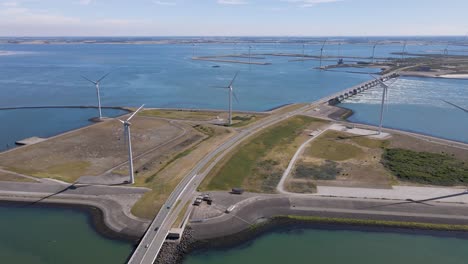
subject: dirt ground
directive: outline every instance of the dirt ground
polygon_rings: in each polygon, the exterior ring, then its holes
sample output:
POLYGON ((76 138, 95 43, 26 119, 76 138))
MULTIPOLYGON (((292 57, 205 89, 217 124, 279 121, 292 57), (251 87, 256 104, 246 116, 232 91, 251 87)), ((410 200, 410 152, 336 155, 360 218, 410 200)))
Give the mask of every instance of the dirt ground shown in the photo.
MULTIPOLYGON (((96 176, 101 175, 111 168, 124 162, 128 159, 127 152, 127 147, 124 140, 123 127, 118 121, 110 120, 52 138, 40 143, 20 148, 10 152, 0 154, 0 167, 9 170, 37 177, 47 177, 72 182, 82 175, 96 176)), ((167 121, 141 117, 137 117, 132 120, 131 132, 133 153, 136 156, 176 137, 185 131, 167 121)))
POLYGON ((351 187, 390 188, 394 180, 390 172, 387 171, 379 161, 383 152, 382 147, 388 144, 388 142, 380 140, 361 137, 342 132, 328 131, 315 140, 311 142, 299 159, 292 174, 286 181, 285 186, 288 191, 306 193, 311 192, 315 192, 315 185, 351 187), (300 165, 307 173, 307 169, 311 169, 320 175, 324 174, 328 179, 323 179, 324 176, 318 177, 318 175, 305 174, 298 171, 300 165), (325 163, 330 164, 331 168, 325 169, 325 163))
POLYGON ((390 143, 389 148, 398 148, 407 149, 420 152, 427 152, 452 155, 457 158, 464 161, 468 162, 468 150, 457 148, 451 146, 438 144, 429 142, 425 140, 418 139, 414 137, 406 135, 398 134, 394 134, 390 143))
POLYGON ((421 152, 427 152, 443 154, 448 154, 464 161, 468 161, 468 151, 447 145, 443 145, 402 134, 394 133, 390 139, 384 141, 362 137, 358 137, 341 132, 327 132, 319 138, 311 143, 297 162, 292 174, 285 183, 286 189, 292 192, 305 193, 315 192, 315 185, 329 186, 348 187, 389 188, 393 185, 421 185, 398 181, 381 163, 381 158, 383 151, 383 147, 390 148, 401 148, 421 152), (315 169, 322 168, 326 161, 330 161, 334 162, 339 170, 335 179, 317 179, 317 175, 297 175, 297 168, 300 166, 311 169, 315 169))
POLYGON ((2 172, 0 170, 0 181, 6 181, 23 182, 36 182, 35 180, 24 177, 18 176, 10 173, 2 172))
MULTIPOLYGON (((141 116, 156 117, 178 120, 210 122, 216 124, 224 124, 228 119, 228 112, 224 111, 209 111, 187 110, 176 110, 154 109, 147 109, 138 114, 141 116)), ((247 113, 233 112, 232 125, 236 127, 246 126, 267 116, 269 114, 255 113, 247 113)))

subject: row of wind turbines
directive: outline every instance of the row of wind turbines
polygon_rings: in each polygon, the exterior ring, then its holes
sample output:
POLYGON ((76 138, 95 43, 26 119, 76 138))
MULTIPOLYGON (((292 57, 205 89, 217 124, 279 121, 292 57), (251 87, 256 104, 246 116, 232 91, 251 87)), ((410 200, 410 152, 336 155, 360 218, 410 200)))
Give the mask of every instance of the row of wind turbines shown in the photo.
MULTIPOLYGON (((125 120, 116 119, 122 123, 124 131, 124 137, 126 142, 128 153, 129 175, 130 179, 129 179, 128 183, 132 184, 136 183, 135 182, 132 146, 131 137, 131 130, 130 128, 132 124, 130 121, 134 118, 136 114, 142 110, 144 106, 144 103, 125 120)), ((215 88, 223 89, 227 89, 229 98, 228 111, 228 126, 232 125, 232 98, 234 97, 237 102, 239 102, 237 96, 234 92, 233 85, 239 73, 239 70, 230 82, 228 86, 216 86, 215 88)), ((100 78, 98 80, 94 81, 84 76, 81 77, 94 85, 96 90, 96 94, 98 107, 98 112, 99 116, 97 121, 102 121, 106 118, 102 114, 101 98, 100 91, 100 83, 111 73, 107 73, 100 78)))
MULTIPOLYGON (((128 182, 130 184, 134 184, 135 182, 134 172, 132 147, 131 138, 131 129, 130 131, 131 124, 130 120, 140 111, 144 108, 144 103, 125 120, 117 119, 119 121, 123 124, 124 136, 127 146, 128 153, 129 175, 130 178, 128 182)), ((102 114, 101 104, 100 87, 101 81, 105 79, 110 73, 103 75, 99 80, 94 81, 84 76, 81 77, 94 85, 96 89, 96 94, 98 106, 98 112, 99 116, 97 121, 102 121, 106 118, 102 114)))
MULTIPOLYGON (((124 128, 124 136, 126 140, 128 153, 129 173, 130 178, 129 183, 134 185, 135 181, 133 163, 133 158, 131 136, 131 119, 144 108, 144 104, 143 104, 125 120, 116 119, 121 122, 124 128)), ((232 99, 234 98, 238 104, 239 102, 238 98, 234 91, 234 83, 239 73, 239 70, 227 86, 215 86, 215 88, 228 90, 228 125, 231 126, 233 117, 232 110, 232 99)), ((388 97, 388 93, 389 85, 385 84, 381 79, 371 75, 375 79, 378 81, 379 85, 383 88, 379 123, 378 134, 381 134, 383 125, 384 111, 384 106, 388 97)), ((84 76, 82 78, 95 85, 98 108, 98 115, 99 113, 98 122, 103 120, 100 91, 100 83, 111 73, 107 73, 97 80, 94 81, 84 76)), ((320 51, 320 68, 322 68, 322 58, 325 45, 327 41, 325 40, 322 44, 320 51)), ((374 61, 375 49, 378 44, 377 42, 373 45, 372 58, 372 62, 374 61)), ((443 101, 464 111, 467 112, 467 110, 444 100, 443 101)), ((405 51, 407 43, 404 42, 402 57, 405 51)), ((251 54, 250 51, 252 47, 249 45, 249 59, 251 54)), ((305 44, 303 44, 303 55, 304 53, 305 44)))

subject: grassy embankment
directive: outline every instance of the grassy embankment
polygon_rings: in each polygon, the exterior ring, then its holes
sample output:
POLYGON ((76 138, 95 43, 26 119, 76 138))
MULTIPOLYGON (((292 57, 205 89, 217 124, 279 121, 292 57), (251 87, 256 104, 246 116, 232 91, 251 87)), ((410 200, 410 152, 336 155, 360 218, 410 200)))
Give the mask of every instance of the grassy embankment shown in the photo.
POLYGON ((38 182, 34 180, 29 178, 25 177, 18 176, 13 174, 0 172, 0 181, 5 181, 22 182, 38 182))
POLYGON ((195 125, 194 128, 205 135, 205 138, 197 144, 193 145, 181 152, 176 154, 165 163, 161 165, 159 169, 143 179, 140 179, 141 186, 149 187, 151 191, 144 194, 142 198, 136 202, 132 209, 132 213, 137 216, 145 218, 153 218, 163 205, 167 198, 173 190, 182 179, 204 155, 217 145, 226 140, 232 133, 224 127, 204 125, 195 125))
MULTIPOLYGON (((227 121, 228 115, 226 112, 206 111, 184 110, 174 110, 152 109, 148 110, 144 110, 138 115, 142 116, 159 117, 163 118, 180 120, 195 121, 209 121, 217 119, 219 117, 227 121)), ((266 114, 256 114, 238 113, 234 112, 232 119, 233 122, 232 127, 239 127, 246 126, 266 116, 266 114)))
MULTIPOLYGON (((19 167, 8 167, 6 168, 12 171, 30 176, 41 178, 50 178, 59 180, 67 182, 73 182, 77 180, 80 176, 84 175, 84 173, 91 165, 91 163, 87 161, 70 161, 64 163, 48 166, 42 170, 37 170, 19 167)), ((24 181, 23 179, 19 181, 24 181)))
POLYGON ((460 185, 466 185, 468 182, 468 164, 465 162, 447 154, 443 154, 424 152, 417 152, 399 148, 397 149, 386 149, 384 153, 382 163, 400 180, 405 181, 426 184, 447 186, 460 185))
POLYGON ((303 193, 315 192, 315 184, 319 181, 323 184, 333 182, 334 185, 349 186, 355 186, 384 187, 390 185, 390 180, 382 165, 380 163, 380 157, 383 150, 389 143, 388 141, 374 139, 366 137, 361 137, 342 132, 334 131, 327 131, 311 142, 298 161, 293 171, 292 176, 288 180, 286 186, 289 191, 303 193))
POLYGON ((283 172, 297 148, 307 137, 304 133, 305 128, 315 128, 323 125, 325 121, 303 116, 295 116, 261 132, 239 146, 220 162, 210 173, 201 184, 200 190, 228 190, 233 187, 242 187, 249 191, 256 192, 274 192, 283 172))

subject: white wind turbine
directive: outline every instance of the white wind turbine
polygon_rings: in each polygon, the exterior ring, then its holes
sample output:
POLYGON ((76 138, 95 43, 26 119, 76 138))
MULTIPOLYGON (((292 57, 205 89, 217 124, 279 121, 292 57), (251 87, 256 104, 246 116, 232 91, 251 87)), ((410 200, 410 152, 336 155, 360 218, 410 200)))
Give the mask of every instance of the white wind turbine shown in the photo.
POLYGON ((96 81, 93 81, 84 76, 80 76, 84 79, 94 84, 96 88, 96 91, 98 103, 99 119, 100 121, 102 118, 101 104, 100 93, 100 82, 111 73, 108 73, 106 74, 96 81))
POLYGON ((233 90, 233 84, 236 79, 239 72, 237 72, 234 77, 230 83, 227 87, 221 86, 216 88, 224 89, 228 89, 229 91, 229 118, 228 122, 229 126, 232 125, 232 97, 234 97, 237 103, 238 102, 239 102, 237 97, 233 90))
POLYGON ((371 74, 370 74, 373 78, 377 80, 380 85, 383 89, 381 106, 380 113, 380 117, 378 134, 380 135, 382 130, 383 122, 384 105, 388 95, 388 91, 389 85, 385 84, 380 78, 377 78, 371 74))
POLYGON ((374 46, 373 44, 372 57, 372 61, 370 62, 374 63, 375 59, 375 50, 377 46, 379 43, 377 42, 375 42, 374 46))
POLYGON ((322 69, 322 63, 323 53, 324 47, 326 44, 327 40, 324 40, 324 41, 321 47, 320 52, 320 67, 318 68, 322 69))
POLYGON ((128 149, 129 169, 130 179, 129 183, 133 185, 135 181, 134 177, 133 162, 132 148, 131 139, 130 125, 131 126, 130 120, 144 107, 144 104, 139 108, 127 119, 125 121, 118 119, 123 125, 124 127, 124 135, 126 138, 128 149))

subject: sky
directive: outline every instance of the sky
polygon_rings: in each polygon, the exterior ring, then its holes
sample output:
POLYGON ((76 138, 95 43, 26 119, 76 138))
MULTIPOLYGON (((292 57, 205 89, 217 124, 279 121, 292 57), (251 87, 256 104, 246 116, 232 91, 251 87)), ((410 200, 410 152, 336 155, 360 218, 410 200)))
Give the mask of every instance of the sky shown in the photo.
POLYGON ((0 36, 388 36, 465 35, 468 31, 468 0, 0 0, 0 36))

